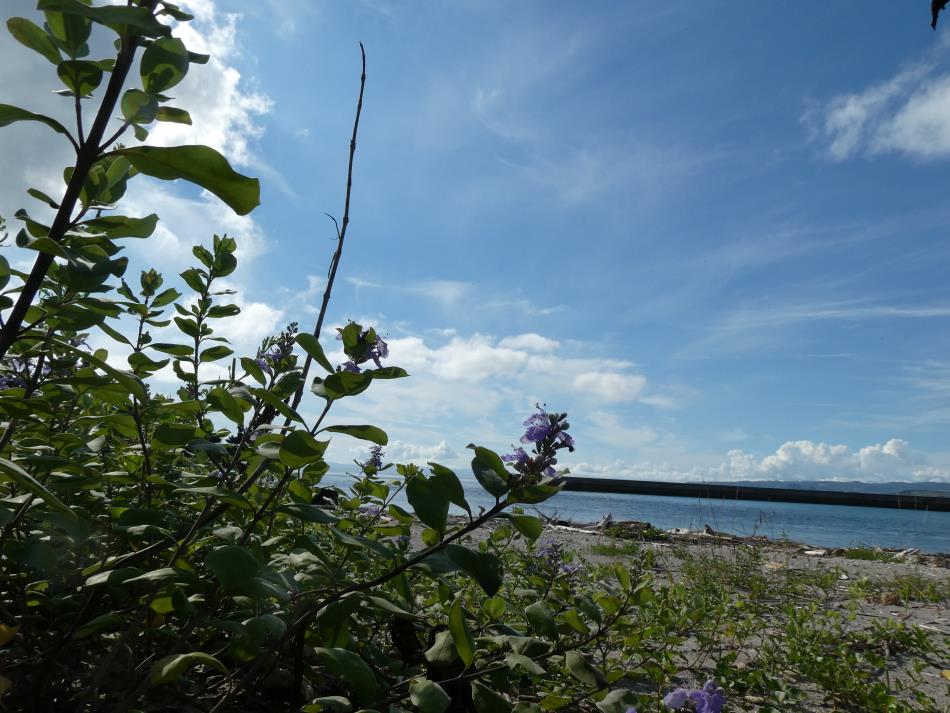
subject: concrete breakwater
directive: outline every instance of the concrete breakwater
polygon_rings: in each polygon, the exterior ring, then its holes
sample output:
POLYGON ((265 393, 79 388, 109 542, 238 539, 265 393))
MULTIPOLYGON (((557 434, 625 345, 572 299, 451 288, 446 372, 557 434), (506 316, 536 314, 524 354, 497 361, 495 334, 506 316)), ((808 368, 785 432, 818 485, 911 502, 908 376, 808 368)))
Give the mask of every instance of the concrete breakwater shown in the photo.
POLYGON ((950 511, 950 497, 914 495, 807 490, 802 489, 697 483, 669 482, 567 476, 565 490, 579 492, 616 493, 718 499, 804 503, 930 511, 950 511))

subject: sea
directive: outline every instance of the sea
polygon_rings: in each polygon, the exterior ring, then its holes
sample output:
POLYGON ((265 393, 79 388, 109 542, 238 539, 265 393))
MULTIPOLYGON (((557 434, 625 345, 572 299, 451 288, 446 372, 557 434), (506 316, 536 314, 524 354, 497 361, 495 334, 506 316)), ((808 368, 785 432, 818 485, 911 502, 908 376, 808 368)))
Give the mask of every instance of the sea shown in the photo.
MULTIPOLYGON (((771 539, 783 539, 820 547, 876 547, 894 549, 917 549, 924 553, 950 553, 950 512, 942 512, 818 504, 601 493, 561 492, 542 505, 525 507, 530 511, 535 508, 545 515, 580 523, 598 522, 608 513, 616 521, 631 520, 647 522, 661 529, 682 529, 701 530, 707 525, 717 531, 745 536, 764 535, 771 539)), ((476 481, 462 478, 467 500, 474 510, 493 505, 494 499, 483 492, 476 481)), ((351 476, 327 474, 320 485, 347 488, 353 481, 351 476)), ((401 493, 394 501, 404 507, 408 504, 401 493)))

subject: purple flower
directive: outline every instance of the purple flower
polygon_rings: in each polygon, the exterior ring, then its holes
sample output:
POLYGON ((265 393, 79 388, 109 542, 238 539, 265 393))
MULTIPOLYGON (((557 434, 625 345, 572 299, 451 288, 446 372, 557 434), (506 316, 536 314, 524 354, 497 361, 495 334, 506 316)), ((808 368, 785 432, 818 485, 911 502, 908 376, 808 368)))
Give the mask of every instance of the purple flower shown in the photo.
POLYGON ((348 360, 341 365, 342 371, 353 373, 360 373, 361 371, 360 367, 356 363, 351 360, 348 360))
POLYGON ((561 573, 568 575, 573 575, 583 571, 584 567, 581 563, 564 563, 560 568, 561 573))
POLYGON ((377 445, 370 448, 370 458, 362 466, 367 469, 371 468, 377 470, 381 469, 383 464, 382 462, 383 450, 381 446, 377 445))
POLYGON ((677 688, 664 698, 664 705, 670 709, 677 709, 684 708, 688 702, 692 704, 692 708, 695 713, 721 713, 725 700, 723 690, 717 686, 714 680, 710 678, 702 688, 690 691, 684 688, 677 688))
POLYGON ((565 431, 558 431, 557 438, 560 443, 568 448, 569 450, 573 451, 575 444, 574 439, 565 431))
POLYGON ((502 461, 524 465, 528 464, 529 457, 523 448, 519 447, 514 450, 513 453, 501 456, 502 461))
POLYGON ((721 688, 719 688, 713 679, 709 679, 701 690, 695 691, 690 695, 697 713, 721 713, 725 700, 724 694, 721 688))
POLYGON ((689 697, 690 692, 687 689, 680 687, 669 693, 664 697, 663 702, 667 708, 673 710, 684 707, 689 697))
POLYGON ((541 408, 538 413, 531 415, 523 424, 527 430, 520 440, 523 444, 534 443, 540 443, 550 435, 552 427, 547 413, 541 408))
POLYGON ((378 337, 375 342, 370 348, 370 356, 378 368, 381 368, 380 359, 387 358, 389 354, 388 344, 383 339, 378 337))
POLYGON ((637 709, 634 707, 630 707, 624 712, 627 713, 637 713, 637 709))

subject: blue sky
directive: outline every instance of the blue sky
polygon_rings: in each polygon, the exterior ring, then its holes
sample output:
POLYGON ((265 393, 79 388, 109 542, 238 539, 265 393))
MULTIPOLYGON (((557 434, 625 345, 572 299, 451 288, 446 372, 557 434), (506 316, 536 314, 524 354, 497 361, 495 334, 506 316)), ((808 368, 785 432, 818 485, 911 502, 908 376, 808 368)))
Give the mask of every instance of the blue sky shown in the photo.
MULTIPOLYGON (((357 156, 350 233, 330 316, 335 325, 350 318, 375 325, 392 342, 392 363, 406 367, 414 378, 376 387, 336 416, 377 422, 390 432, 392 457, 460 464, 471 440, 504 450, 518 438, 520 423, 537 400, 570 413, 579 451, 564 463, 580 474, 679 479, 950 479, 950 359, 950 242, 950 28, 929 29, 929 3, 847 2, 826 3, 682 2, 649 3, 489 2, 422 3, 201 0, 185 40, 216 55, 211 65, 195 68, 178 93, 195 118, 194 128, 164 127, 152 136, 159 144, 203 140, 223 150, 243 171, 262 176, 264 201, 248 220, 232 217, 213 199, 182 187, 142 182, 129 197, 129 212, 158 210, 164 225, 148 245, 130 247, 135 261, 174 274, 187 267, 190 245, 226 230, 241 242, 242 266, 233 279, 246 307, 231 336, 245 350, 292 318, 311 324, 333 243, 326 211, 339 216, 358 77, 359 41, 368 49, 368 82, 357 156)), ((22 204, 24 182, 50 187, 67 155, 56 156, 43 132, 17 128, 0 131, 0 147, 13 169, 0 179, 0 213, 9 217, 22 204)), ((0 59, 16 56, 25 73, 7 83, 5 102, 63 109, 35 88, 55 80, 45 62, 3 38, 0 59)), ((339 461, 361 453, 342 441, 333 448, 339 461)), ((15 0, 8 13, 30 15, 32 3, 15 0)))

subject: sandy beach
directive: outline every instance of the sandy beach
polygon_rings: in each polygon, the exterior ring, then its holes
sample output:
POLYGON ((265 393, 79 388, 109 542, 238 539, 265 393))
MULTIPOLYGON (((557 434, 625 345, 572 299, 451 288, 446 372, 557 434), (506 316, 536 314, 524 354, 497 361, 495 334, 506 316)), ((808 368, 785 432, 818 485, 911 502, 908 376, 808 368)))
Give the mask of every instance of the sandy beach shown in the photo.
MULTIPOLYGON (((683 684, 701 683, 721 672, 724 660, 739 680, 754 677, 757 668, 780 666, 782 679, 795 685, 796 693, 781 711, 823 711, 835 709, 828 693, 836 681, 822 678, 823 669, 838 675, 867 676, 867 684, 880 680, 910 710, 946 712, 950 705, 950 554, 921 554, 914 551, 821 548, 793 542, 738 537, 716 532, 657 531, 641 523, 612 523, 607 526, 548 521, 538 545, 562 550, 567 560, 594 571, 601 565, 639 566, 647 561, 657 589, 684 584, 698 597, 727 598, 734 612, 750 611, 748 622, 724 622, 716 629, 714 650, 709 647, 710 630, 684 629, 669 632, 678 636, 675 652, 681 664, 680 679, 683 684), (829 646, 819 635, 835 629, 843 647, 836 652, 829 649, 824 664, 818 661, 829 646), (813 648, 796 651, 800 639, 813 648), (850 669, 841 661, 855 656, 850 669)), ((772 711, 765 698, 752 691, 732 690, 728 711, 772 711)), ((844 710, 864 710, 868 708, 840 706, 844 710)))

